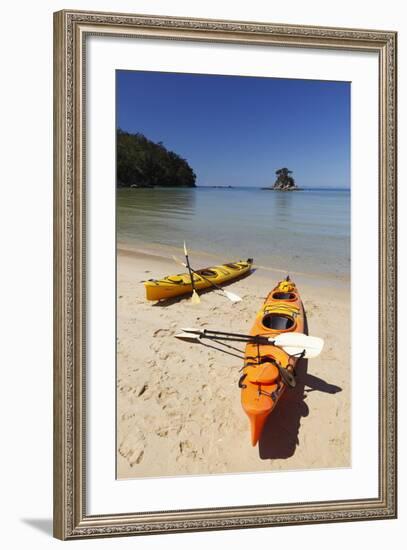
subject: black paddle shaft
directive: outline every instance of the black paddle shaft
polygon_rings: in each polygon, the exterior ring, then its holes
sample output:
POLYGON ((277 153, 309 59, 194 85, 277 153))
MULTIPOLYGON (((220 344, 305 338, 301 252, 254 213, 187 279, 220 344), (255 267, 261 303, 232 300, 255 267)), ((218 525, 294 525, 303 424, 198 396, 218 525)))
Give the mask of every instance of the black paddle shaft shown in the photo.
POLYGON ((251 336, 247 337, 231 336, 225 336, 218 334, 208 334, 202 333, 197 335, 201 338, 205 338, 213 340, 221 340, 233 342, 254 343, 269 345, 272 344, 267 337, 263 336, 251 336))
POLYGON ((215 288, 224 292, 224 289, 204 276, 200 273, 196 271, 189 266, 189 270, 191 271, 203 279, 210 284, 215 288))
POLYGON ((244 339, 251 340, 258 338, 263 339, 267 339, 268 341, 268 337, 259 335, 258 336, 242 334, 240 333, 236 333, 220 331, 216 331, 208 329, 203 329, 203 330, 199 332, 202 332, 209 335, 213 334, 214 335, 222 335, 227 336, 236 337, 244 339))
POLYGON ((192 271, 193 271, 190 266, 188 254, 185 254, 187 265, 187 266, 189 273, 191 281, 191 285, 192 285, 193 292, 196 292, 195 286, 193 278, 193 274, 192 271))

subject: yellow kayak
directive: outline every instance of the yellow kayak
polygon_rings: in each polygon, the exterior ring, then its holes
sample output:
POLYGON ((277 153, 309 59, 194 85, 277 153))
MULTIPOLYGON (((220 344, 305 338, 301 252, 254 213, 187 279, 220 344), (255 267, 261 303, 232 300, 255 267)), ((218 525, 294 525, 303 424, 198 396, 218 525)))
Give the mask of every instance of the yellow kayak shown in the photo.
MULTIPOLYGON (((211 282, 220 285, 226 283, 242 276, 251 270, 253 263, 251 258, 246 261, 240 261, 233 263, 229 263, 197 270, 193 274, 194 287, 198 290, 212 287, 211 282)), ((153 279, 144 282, 147 300, 152 300, 156 301, 170 298, 193 292, 192 291, 191 279, 189 273, 181 273, 183 274, 171 275, 159 280, 153 279)))

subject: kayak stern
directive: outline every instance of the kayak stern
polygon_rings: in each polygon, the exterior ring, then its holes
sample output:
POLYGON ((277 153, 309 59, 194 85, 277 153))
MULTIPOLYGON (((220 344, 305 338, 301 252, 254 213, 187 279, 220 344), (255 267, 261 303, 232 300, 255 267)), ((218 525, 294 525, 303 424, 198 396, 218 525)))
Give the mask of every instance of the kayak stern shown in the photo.
POLYGON ((271 412, 271 409, 260 414, 251 414, 247 413, 249 418, 251 431, 251 440, 252 446, 256 446, 259 440, 263 430, 266 421, 268 417, 271 412))

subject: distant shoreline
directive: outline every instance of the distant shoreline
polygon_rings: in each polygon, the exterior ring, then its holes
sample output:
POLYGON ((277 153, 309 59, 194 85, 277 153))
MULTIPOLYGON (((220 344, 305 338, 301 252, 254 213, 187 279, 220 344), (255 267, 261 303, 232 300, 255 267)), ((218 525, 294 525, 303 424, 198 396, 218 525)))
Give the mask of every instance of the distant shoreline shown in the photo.
POLYGON ((224 190, 232 189, 234 190, 239 189, 250 190, 248 189, 257 190, 284 191, 340 191, 349 192, 352 190, 347 187, 304 187, 292 189, 274 189, 269 187, 247 186, 238 186, 202 185, 195 185, 194 187, 184 186, 162 186, 156 185, 154 186, 141 186, 131 187, 121 186, 117 186, 117 190, 156 189, 162 190, 166 189, 226 189, 224 190))
POLYGON ((276 191, 289 192, 298 191, 302 191, 303 189, 298 187, 292 188, 282 188, 266 187, 262 187, 261 190, 276 191))

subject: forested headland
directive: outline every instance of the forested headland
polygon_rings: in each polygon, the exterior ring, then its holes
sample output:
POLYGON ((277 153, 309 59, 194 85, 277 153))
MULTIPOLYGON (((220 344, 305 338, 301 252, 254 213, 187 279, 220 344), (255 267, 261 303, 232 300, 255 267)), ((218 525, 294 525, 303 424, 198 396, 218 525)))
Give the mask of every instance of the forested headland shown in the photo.
POLYGON ((162 142, 155 143, 140 133, 133 134, 117 129, 117 187, 195 187, 196 175, 186 160, 174 152, 167 149, 162 142))

